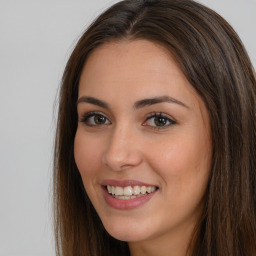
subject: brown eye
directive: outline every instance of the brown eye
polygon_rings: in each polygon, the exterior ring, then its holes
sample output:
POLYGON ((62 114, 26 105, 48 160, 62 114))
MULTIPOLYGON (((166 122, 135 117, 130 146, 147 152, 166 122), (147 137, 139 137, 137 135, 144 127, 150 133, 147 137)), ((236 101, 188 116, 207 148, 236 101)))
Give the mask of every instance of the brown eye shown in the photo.
POLYGON ((165 126, 168 122, 168 120, 166 118, 162 117, 155 117, 154 120, 154 124, 157 126, 165 126))
POLYGON ((164 128, 174 124, 176 124, 177 123, 170 118, 162 114, 155 114, 151 116, 150 116, 143 125, 146 126, 150 126, 154 128, 164 128))
POLYGON ((111 123, 104 115, 95 113, 88 113, 90 114, 86 114, 80 121, 84 123, 89 126, 94 126, 107 125, 111 123))
POLYGON ((100 125, 105 124, 106 120, 107 120, 104 116, 100 115, 95 115, 93 119, 94 119, 94 123, 98 125, 100 125))

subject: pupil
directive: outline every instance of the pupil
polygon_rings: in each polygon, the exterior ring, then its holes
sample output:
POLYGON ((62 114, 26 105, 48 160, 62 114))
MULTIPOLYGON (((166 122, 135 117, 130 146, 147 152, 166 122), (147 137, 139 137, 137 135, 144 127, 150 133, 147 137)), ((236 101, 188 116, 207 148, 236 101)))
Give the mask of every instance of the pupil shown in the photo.
POLYGON ((155 119, 155 124, 158 126, 164 126, 166 123, 166 119, 161 117, 159 117, 155 119))
POLYGON ((105 117, 98 115, 99 116, 95 116, 94 120, 96 124, 104 124, 105 122, 105 117))

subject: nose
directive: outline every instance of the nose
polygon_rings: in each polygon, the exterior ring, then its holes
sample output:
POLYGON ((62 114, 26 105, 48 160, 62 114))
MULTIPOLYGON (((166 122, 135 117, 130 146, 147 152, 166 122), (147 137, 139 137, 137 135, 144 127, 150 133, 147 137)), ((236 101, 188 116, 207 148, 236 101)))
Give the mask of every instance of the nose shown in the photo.
POLYGON ((142 155, 138 147, 136 136, 132 130, 124 127, 115 128, 109 137, 109 139, 102 157, 102 161, 104 165, 108 166, 112 170, 119 171, 137 166, 142 162, 142 155))

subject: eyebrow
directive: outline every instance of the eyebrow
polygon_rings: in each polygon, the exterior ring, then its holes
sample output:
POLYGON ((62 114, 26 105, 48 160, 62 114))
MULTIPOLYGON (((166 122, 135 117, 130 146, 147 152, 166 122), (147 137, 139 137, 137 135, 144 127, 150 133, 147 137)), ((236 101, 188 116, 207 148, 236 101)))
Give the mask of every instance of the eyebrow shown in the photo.
POLYGON ((184 103, 176 99, 169 96, 159 96, 161 97, 157 97, 145 99, 140 100, 136 102, 135 101, 134 108, 136 109, 141 108, 146 106, 150 106, 155 104, 162 103, 166 102, 171 103, 177 104, 184 107, 189 109, 189 107, 184 103))
MULTIPOLYGON (((161 97, 156 97, 144 99, 137 101, 134 104, 134 109, 137 109, 156 104, 165 102, 177 104, 188 109, 190 108, 184 103, 176 99, 169 96, 159 96, 161 97)), ((109 104, 104 101, 92 97, 83 96, 79 98, 77 102, 77 106, 80 103, 87 103, 91 104, 96 105, 103 108, 110 109, 109 104)))
POLYGON ((79 98, 77 102, 77 106, 80 102, 81 104, 82 102, 91 104, 99 106, 103 108, 109 109, 110 108, 108 104, 107 103, 103 101, 92 97, 83 96, 79 98))

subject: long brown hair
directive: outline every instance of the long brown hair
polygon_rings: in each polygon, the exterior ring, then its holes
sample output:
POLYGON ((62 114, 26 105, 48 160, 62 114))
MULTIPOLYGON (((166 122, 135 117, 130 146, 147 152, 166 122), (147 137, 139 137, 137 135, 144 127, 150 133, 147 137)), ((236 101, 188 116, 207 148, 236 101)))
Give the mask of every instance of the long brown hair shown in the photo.
POLYGON ((204 211, 199 221, 192 240, 189 255, 200 256, 249 256, 256 255, 256 89, 255 72, 247 54, 238 36, 226 21, 213 11, 202 5, 190 0, 126 0, 116 4, 103 13, 86 31, 81 37, 69 59, 63 77, 59 98, 59 109, 55 147, 54 176, 54 212, 57 255, 69 256, 73 255, 100 256, 129 255, 127 243, 119 241, 111 237, 105 230, 84 189, 79 172, 75 164, 73 150, 74 139, 77 127, 77 112, 76 105, 78 94, 78 85, 82 69, 90 53, 99 46, 109 41, 126 39, 130 40, 141 39, 150 40, 162 45, 171 52, 188 80, 204 101, 210 117, 213 146, 213 155, 211 173, 205 197, 205 204, 204 211))

